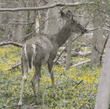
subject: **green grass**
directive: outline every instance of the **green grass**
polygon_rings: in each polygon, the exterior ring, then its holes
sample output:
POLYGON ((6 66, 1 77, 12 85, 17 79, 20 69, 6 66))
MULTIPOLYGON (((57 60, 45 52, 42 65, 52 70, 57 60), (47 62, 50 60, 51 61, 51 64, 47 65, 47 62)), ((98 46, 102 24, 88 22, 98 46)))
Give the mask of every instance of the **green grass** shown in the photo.
MULTIPOLYGON (((88 64, 85 64, 79 67, 71 68, 67 71, 65 70, 64 66, 54 66, 53 71, 54 69, 54 77, 56 89, 58 95, 55 98, 53 95, 53 90, 49 73, 47 67, 47 65, 43 66, 41 73, 41 78, 38 97, 39 102, 38 107, 38 109, 42 109, 44 107, 47 109, 68 109, 77 109, 81 107, 81 105, 83 109, 88 109, 87 105, 88 106, 89 106, 93 109, 94 109, 97 91, 97 87, 98 81, 100 74, 101 68, 90 68, 88 64)), ((4 70, 8 68, 15 64, 19 63, 20 59, 21 49, 13 46, 7 47, 5 46, 0 48, 0 96, 0 105, 0 109, 16 109, 18 104, 21 87, 22 74, 21 73, 21 67, 8 71, 4 70)), ((23 106, 30 105, 34 100, 34 95, 32 89, 31 83, 30 81, 33 75, 34 71, 34 68, 32 72, 28 74, 25 88, 23 96, 23 106)), ((89 58, 79 58, 76 57, 71 59, 72 63, 76 63, 84 60, 89 58)), ((37 80, 36 82, 36 90, 37 88, 37 80)))

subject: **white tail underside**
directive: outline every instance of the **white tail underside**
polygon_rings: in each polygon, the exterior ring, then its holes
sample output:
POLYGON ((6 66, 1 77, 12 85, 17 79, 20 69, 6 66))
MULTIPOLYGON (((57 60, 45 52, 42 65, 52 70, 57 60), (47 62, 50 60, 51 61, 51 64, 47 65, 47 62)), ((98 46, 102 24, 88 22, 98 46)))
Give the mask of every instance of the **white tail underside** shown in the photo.
POLYGON ((36 47, 34 43, 33 45, 32 43, 33 51, 31 62, 31 68, 30 70, 29 63, 29 62, 26 49, 26 45, 24 45, 24 52, 26 57, 28 61, 28 72, 31 72, 33 69, 33 61, 34 55, 36 51, 35 52, 36 47))

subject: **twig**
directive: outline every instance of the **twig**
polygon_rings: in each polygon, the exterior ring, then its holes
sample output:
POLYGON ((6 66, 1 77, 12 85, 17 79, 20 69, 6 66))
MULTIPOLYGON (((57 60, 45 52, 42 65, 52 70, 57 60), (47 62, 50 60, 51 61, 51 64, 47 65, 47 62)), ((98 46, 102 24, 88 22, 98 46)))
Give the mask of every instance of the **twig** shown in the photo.
POLYGON ((22 47, 22 45, 18 43, 14 42, 2 42, 1 44, 0 42, 0 46, 9 45, 10 44, 15 46, 23 48, 22 47))
POLYGON ((78 88, 76 87, 84 81, 83 80, 79 81, 76 85, 75 88, 78 88))
POLYGON ((78 82, 74 80, 68 76, 64 76, 64 75, 61 77, 65 78, 66 77, 70 79, 77 84, 75 85, 74 89, 75 88, 84 81, 82 80, 77 83, 78 82))
POLYGON ((93 31, 94 31, 103 27, 104 24, 101 25, 101 26, 91 29, 86 29, 88 30, 87 33, 93 31))
POLYGON ((19 64, 14 65, 11 67, 7 69, 4 70, 7 71, 12 69, 19 68, 17 67, 21 65, 21 61, 19 64))
POLYGON ((88 17, 91 18, 82 26, 87 27, 88 24, 92 21, 93 21, 93 19, 97 17, 99 15, 99 11, 94 17, 93 13, 96 9, 96 8, 92 11, 91 12, 93 16, 88 17))

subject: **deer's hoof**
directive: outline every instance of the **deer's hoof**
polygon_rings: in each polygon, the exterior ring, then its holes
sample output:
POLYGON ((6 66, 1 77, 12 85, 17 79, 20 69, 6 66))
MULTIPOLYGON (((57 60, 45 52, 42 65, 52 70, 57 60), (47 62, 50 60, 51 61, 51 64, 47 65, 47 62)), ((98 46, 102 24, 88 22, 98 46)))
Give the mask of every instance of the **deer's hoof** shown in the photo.
POLYGON ((36 93, 36 97, 39 93, 39 92, 38 90, 36 93))
POLYGON ((18 109, 21 109, 21 105, 18 105, 18 109))
POLYGON ((37 106, 38 102, 37 98, 35 98, 35 99, 35 103, 37 106))
POLYGON ((18 104, 18 109, 21 109, 22 103, 20 100, 18 104))
POLYGON ((55 92, 53 93, 55 98, 57 98, 57 93, 55 92))

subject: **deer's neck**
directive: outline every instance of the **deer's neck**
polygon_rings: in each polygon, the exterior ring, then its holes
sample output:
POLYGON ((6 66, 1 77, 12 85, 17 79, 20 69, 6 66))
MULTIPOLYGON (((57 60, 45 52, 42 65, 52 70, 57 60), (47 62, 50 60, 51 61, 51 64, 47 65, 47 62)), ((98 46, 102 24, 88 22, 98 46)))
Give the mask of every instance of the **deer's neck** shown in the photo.
POLYGON ((69 23, 67 26, 67 24, 55 35, 56 37, 56 42, 58 46, 59 47, 63 45, 71 35, 72 34, 71 30, 70 26, 71 27, 69 23))

